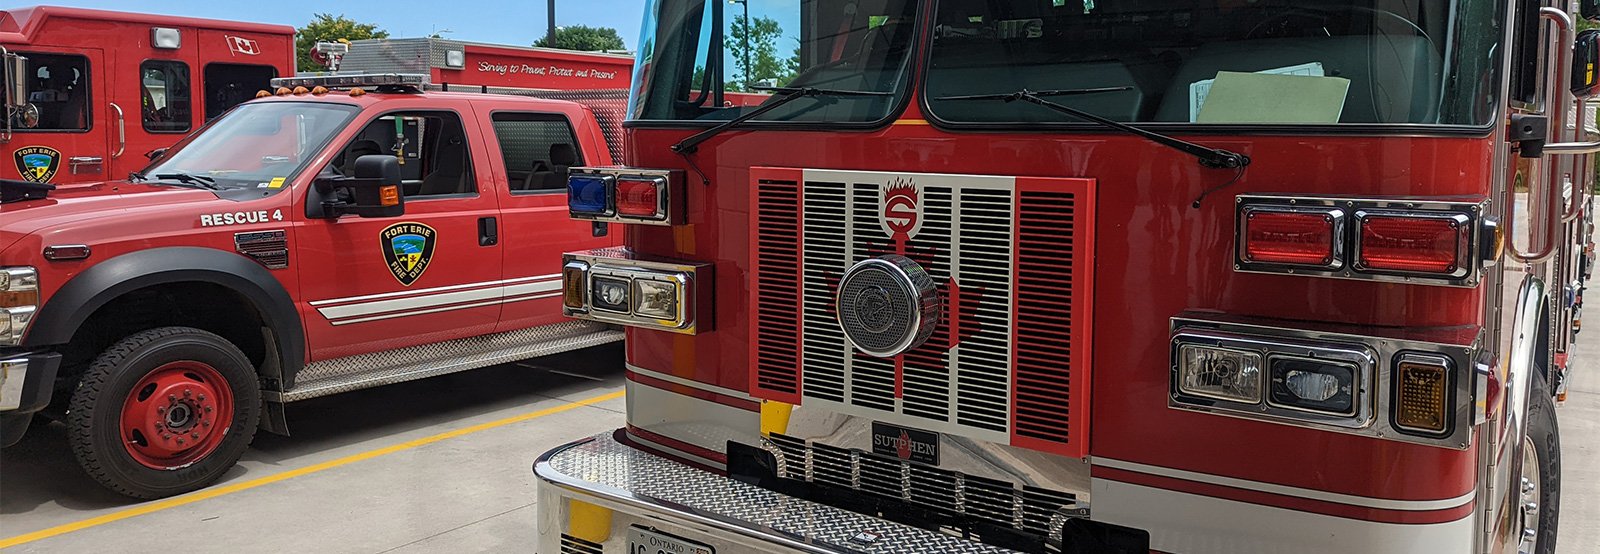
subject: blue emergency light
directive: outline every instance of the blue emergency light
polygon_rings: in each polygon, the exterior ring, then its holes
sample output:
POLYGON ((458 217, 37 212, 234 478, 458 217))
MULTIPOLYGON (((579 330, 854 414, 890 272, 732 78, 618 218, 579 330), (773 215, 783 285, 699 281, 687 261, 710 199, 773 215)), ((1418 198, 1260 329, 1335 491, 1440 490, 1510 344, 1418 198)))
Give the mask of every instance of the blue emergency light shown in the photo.
POLYGON ((615 177, 607 174, 583 173, 569 175, 568 188, 568 198, 569 210, 572 214, 609 216, 614 210, 611 197, 614 186, 615 177))

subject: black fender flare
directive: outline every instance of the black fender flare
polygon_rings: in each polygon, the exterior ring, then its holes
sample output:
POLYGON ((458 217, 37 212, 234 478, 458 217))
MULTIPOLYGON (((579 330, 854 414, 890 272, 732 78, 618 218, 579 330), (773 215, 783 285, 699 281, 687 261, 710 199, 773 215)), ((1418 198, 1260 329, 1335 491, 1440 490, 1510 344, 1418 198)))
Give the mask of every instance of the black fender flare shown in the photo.
POLYGON ((268 347, 275 345, 279 368, 263 367, 265 371, 277 371, 279 375, 265 375, 287 388, 305 360, 306 342, 303 328, 293 298, 267 269, 255 262, 232 252, 202 247, 160 247, 123 254, 95 264, 67 281, 42 306, 27 333, 23 346, 44 347, 67 344, 90 315, 111 301, 135 290, 163 284, 186 282, 204 282, 220 285, 239 294, 252 303, 274 336, 268 347))

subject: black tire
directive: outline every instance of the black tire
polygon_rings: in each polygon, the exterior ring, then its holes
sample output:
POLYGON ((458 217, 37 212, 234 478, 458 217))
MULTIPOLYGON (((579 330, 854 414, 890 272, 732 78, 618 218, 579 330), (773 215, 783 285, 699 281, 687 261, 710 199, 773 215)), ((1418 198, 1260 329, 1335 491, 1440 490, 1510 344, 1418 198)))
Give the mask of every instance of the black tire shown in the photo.
POLYGON ((101 484, 121 494, 140 499, 162 498, 200 489, 216 481, 237 463, 256 432, 261 404, 258 377, 248 358, 234 345, 214 333, 187 327, 162 327, 127 336, 97 356, 74 389, 66 419, 71 447, 82 468, 101 484), (154 371, 172 362, 192 362, 207 364, 226 381, 232 396, 231 418, 217 413, 214 422, 228 422, 213 450, 186 465, 165 469, 155 469, 137 461, 126 446, 121 427, 124 404, 135 393, 132 389, 154 371))
POLYGON ((1559 434, 1556 420, 1554 400, 1543 377, 1536 375, 1531 380, 1530 396, 1527 417, 1527 437, 1537 452, 1539 481, 1538 500, 1538 528, 1534 554, 1554 554, 1556 550, 1557 529, 1559 518, 1560 480, 1561 475, 1559 434))

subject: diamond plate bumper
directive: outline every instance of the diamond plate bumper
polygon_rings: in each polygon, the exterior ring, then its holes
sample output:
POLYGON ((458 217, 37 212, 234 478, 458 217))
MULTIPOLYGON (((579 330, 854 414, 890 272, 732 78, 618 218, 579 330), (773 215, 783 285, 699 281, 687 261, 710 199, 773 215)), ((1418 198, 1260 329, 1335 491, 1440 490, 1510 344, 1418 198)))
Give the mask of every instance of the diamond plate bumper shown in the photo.
POLYGON ((608 433, 558 447, 542 456, 534 467, 539 479, 538 552, 625 552, 629 527, 646 527, 710 546, 720 554, 751 552, 855 553, 939 552, 944 553, 1005 553, 1013 551, 969 541, 791 497, 661 458, 619 443, 608 433))

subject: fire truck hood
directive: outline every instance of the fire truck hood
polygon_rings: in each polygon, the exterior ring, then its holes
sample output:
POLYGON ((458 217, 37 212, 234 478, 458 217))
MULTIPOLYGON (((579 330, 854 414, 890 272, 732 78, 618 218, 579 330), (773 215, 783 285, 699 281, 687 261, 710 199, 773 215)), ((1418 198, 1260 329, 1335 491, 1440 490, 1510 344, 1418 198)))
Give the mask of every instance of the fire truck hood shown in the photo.
POLYGON ((203 202, 219 202, 218 197, 210 191, 166 186, 140 184, 123 181, 73 185, 60 185, 45 198, 17 201, 0 204, 0 253, 4 251, 21 238, 44 229, 89 219, 110 217, 127 218, 139 213, 158 211, 171 212, 175 210, 191 211, 186 205, 203 202))

